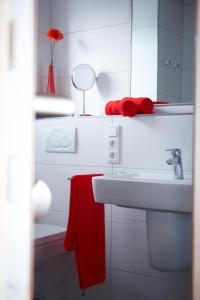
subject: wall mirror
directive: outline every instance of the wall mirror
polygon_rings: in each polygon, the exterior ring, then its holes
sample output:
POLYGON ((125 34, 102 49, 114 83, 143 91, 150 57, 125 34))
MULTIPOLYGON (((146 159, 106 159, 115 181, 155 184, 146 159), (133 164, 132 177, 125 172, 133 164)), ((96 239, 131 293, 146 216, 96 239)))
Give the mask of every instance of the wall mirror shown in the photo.
POLYGON ((195 1, 181 0, 155 0, 145 1, 133 0, 132 5, 132 46, 131 90, 131 94, 137 96, 143 93, 151 98, 158 100, 162 99, 171 103, 193 103, 193 77, 194 55, 195 15, 195 1))

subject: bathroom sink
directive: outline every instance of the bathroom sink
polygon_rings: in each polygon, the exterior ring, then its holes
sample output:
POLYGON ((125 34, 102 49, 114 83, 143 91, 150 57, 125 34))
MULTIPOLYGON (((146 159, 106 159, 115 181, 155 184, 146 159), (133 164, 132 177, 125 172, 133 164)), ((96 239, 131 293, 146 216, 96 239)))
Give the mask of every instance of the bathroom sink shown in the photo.
POLYGON ((172 212, 179 212, 192 213, 192 181, 191 177, 184 179, 174 179, 172 173, 141 172, 139 173, 134 173, 118 174, 94 177, 93 180, 93 189, 95 201, 98 202, 128 207, 151 210, 156 210, 172 212))

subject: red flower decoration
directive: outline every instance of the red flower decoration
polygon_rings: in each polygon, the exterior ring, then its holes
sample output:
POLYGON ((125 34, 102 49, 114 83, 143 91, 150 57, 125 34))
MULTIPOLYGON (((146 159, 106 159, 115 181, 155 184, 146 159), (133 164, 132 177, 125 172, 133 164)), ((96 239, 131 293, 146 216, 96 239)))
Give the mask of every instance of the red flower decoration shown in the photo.
POLYGON ((63 39, 63 35, 58 29, 54 28, 50 29, 47 33, 47 36, 49 39, 54 41, 55 42, 56 42, 63 39))

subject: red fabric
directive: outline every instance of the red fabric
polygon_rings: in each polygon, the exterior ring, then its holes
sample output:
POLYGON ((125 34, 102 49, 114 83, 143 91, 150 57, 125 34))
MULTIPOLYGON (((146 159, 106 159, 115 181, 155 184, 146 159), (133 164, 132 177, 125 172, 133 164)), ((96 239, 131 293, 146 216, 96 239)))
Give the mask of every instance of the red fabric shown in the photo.
POLYGON ((136 104, 132 101, 128 99, 125 98, 121 100, 116 103, 116 107, 120 114, 124 116, 128 116, 130 117, 135 116, 138 112, 138 108, 136 104))
POLYGON ((90 175, 77 175, 72 178, 71 183, 70 208, 68 224, 64 242, 65 250, 75 251, 76 262, 79 278, 80 288, 84 289, 96 284, 105 282, 105 232, 104 209, 104 205, 99 203, 95 203, 92 188, 92 177, 96 176, 100 176, 103 174, 92 174, 90 175))
POLYGON ((120 100, 110 101, 106 104, 105 109, 105 113, 108 115, 120 115, 127 116, 131 117, 136 115, 138 112, 138 108, 137 106, 132 100, 124 98, 125 99, 120 100))
POLYGON ((54 69, 52 64, 50 65, 49 65, 48 80, 47 92, 50 94, 54 95, 55 93, 54 77, 54 69))
POLYGON ((106 103, 105 108, 105 113, 108 115, 113 115, 114 114, 112 108, 114 101, 110 101, 106 103))
POLYGON ((149 114, 153 113, 153 103, 151 99, 146 97, 133 98, 131 97, 125 97, 124 99, 132 101, 137 105, 139 113, 144 114, 149 114))

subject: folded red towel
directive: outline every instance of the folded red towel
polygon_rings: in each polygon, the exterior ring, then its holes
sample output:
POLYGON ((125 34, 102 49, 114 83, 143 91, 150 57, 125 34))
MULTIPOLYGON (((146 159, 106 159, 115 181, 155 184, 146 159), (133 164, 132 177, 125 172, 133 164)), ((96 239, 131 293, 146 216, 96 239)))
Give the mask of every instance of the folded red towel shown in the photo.
POLYGON ((125 98, 120 101, 117 101, 115 105, 116 105, 117 109, 121 115, 125 116, 129 116, 130 117, 135 116, 138 112, 138 108, 136 104, 132 101, 128 99, 125 98))
POLYGON ((137 114, 138 112, 138 107, 132 100, 124 98, 125 99, 120 100, 110 101, 106 104, 105 109, 105 113, 108 115, 120 115, 127 116, 131 117, 137 114))
POLYGON ((70 208, 68 224, 64 242, 65 250, 75 251, 76 262, 79 278, 80 288, 84 289, 91 286, 105 281, 105 232, 104 209, 104 205, 99 203, 95 203, 92 188, 92 177, 96 176, 100 176, 103 174, 92 174, 90 175, 79 175, 73 176, 71 183, 70 208))
POLYGON ((131 97, 127 97, 123 98, 125 101, 125 98, 128 102, 128 100, 131 101, 136 104, 138 109, 139 113, 144 114, 149 114, 153 113, 153 103, 151 99, 146 97, 133 98, 131 97))
POLYGON ((116 100, 114 101, 110 101, 106 103, 105 109, 105 113, 108 115, 118 115, 120 114, 116 108, 116 102, 120 100, 116 100))

